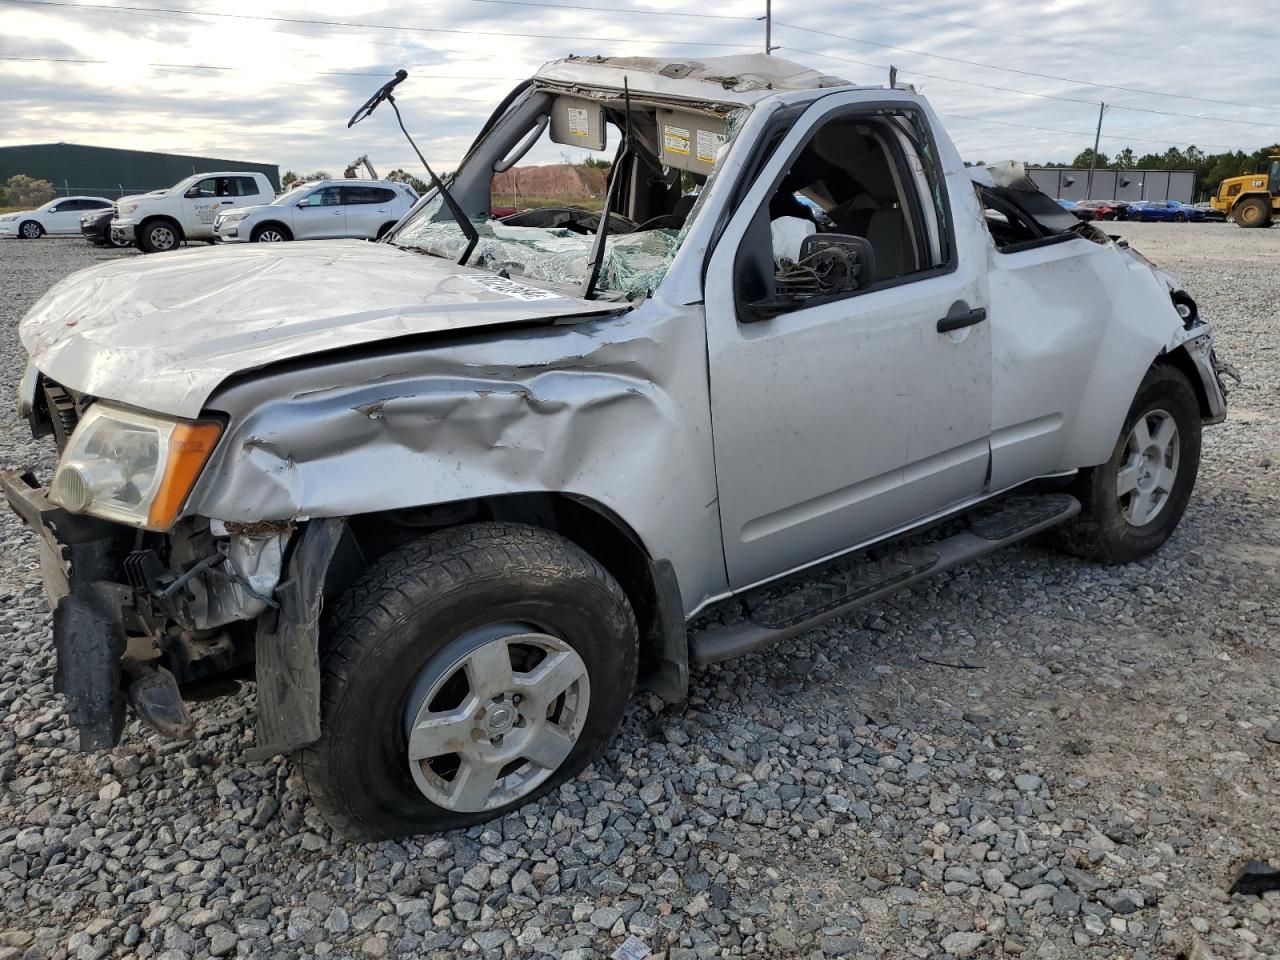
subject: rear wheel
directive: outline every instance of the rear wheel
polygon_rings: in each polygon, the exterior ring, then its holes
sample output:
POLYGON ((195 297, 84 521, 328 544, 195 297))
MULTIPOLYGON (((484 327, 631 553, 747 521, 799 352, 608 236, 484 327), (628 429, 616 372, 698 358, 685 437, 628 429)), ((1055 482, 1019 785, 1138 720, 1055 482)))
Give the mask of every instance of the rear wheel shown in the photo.
POLYGON ((45 231, 42 225, 35 221, 25 221, 20 225, 19 234, 20 238, 32 240, 38 239, 44 235, 45 231))
POLYGON ((1187 218, 1184 213, 1178 212, 1180 213, 1176 213, 1174 218, 1176 222, 1186 222, 1187 218))
POLYGON ((1261 197, 1251 197, 1239 202, 1235 207, 1234 216, 1238 226, 1250 228, 1269 226, 1271 219, 1271 206, 1269 200, 1261 197))
POLYGON ((293 240, 291 232, 281 224, 269 223, 256 227, 251 236, 252 242, 284 242, 293 240))
POLYGON ((1164 543, 1179 523, 1191 494, 1198 471, 1201 443, 1201 420, 1198 400, 1185 375, 1168 365, 1157 365, 1150 370, 1138 391, 1108 462, 1081 471, 1071 492, 1080 499, 1083 509, 1077 517, 1054 531, 1060 546, 1077 556, 1108 563, 1127 563, 1148 555, 1164 543))
POLYGON ((479 524, 446 531, 399 548, 377 562, 335 605, 326 628, 328 639, 322 655, 322 737, 302 752, 302 767, 314 801, 335 828, 350 838, 373 838, 454 829, 486 821, 540 797, 580 771, 607 746, 616 731, 635 680, 639 644, 634 615, 621 587, 594 559, 560 536, 537 528, 505 524, 479 524))
POLYGON ((141 225, 137 230, 137 243, 141 250, 146 253, 166 252, 177 248, 181 240, 180 232, 176 224, 167 220, 152 220, 141 225))

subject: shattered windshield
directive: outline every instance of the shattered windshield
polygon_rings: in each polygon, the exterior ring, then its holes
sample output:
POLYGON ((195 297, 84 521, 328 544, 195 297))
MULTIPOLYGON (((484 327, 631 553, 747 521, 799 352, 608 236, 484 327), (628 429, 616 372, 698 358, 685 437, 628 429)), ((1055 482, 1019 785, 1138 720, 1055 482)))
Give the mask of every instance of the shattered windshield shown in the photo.
MULTIPOLYGON (((510 276, 580 287, 590 271, 593 234, 579 232, 568 226, 520 226, 490 216, 472 219, 480 239, 467 264, 510 276)), ((607 240, 597 289, 631 297, 650 294, 662 280, 679 246, 681 230, 660 227, 641 231, 610 233, 607 240)), ((395 244, 456 261, 468 243, 459 226, 442 211, 443 199, 436 196, 395 238, 395 244)))
MULTIPOLYGON (((675 105, 644 95, 539 89, 520 100, 473 146, 447 188, 479 238, 466 264, 512 277, 576 288, 584 295, 619 300, 651 294, 661 283, 698 212, 708 183, 736 130, 737 111, 712 104, 675 105), (605 233, 599 272, 592 285, 593 251, 600 232, 605 233), (561 162, 546 162, 558 154, 561 162)), ((425 202, 389 239, 398 246, 456 261, 467 251, 468 237, 439 195, 425 202)))

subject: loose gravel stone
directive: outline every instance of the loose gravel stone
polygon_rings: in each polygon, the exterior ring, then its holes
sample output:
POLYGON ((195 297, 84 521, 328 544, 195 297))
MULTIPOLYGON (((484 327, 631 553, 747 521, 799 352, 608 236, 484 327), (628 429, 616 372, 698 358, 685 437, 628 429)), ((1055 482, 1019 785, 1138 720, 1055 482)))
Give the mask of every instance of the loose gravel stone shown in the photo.
MULTIPOLYGON (((1237 863, 1280 850, 1278 743, 1280 739, 1280 471, 1260 465, 1280 456, 1280 230, 1247 231, 1228 225, 1106 224, 1185 283, 1216 330, 1218 350, 1244 373, 1227 423, 1205 429, 1202 471, 1181 527, 1158 554, 1122 568, 1081 564, 1035 542, 983 559, 758 655, 692 671, 688 704, 662 712, 638 694, 608 754, 571 782, 498 822, 439 836, 363 845, 336 839, 311 806, 289 759, 249 762, 255 691, 193 705, 195 741, 171 744, 129 722, 120 748, 81 756, 52 686, 51 631, 34 538, 8 510, 0 510, 0 960, 115 956, 132 960, 324 957, 554 957, 598 960, 633 934, 665 958, 973 957, 1082 958, 1258 958, 1276 953, 1280 898, 1227 896, 1237 863)), ((15 323, 55 280, 93 262, 139 254, 97 250, 77 240, 0 241, 0 387, 11 396, 25 363, 15 323)), ((52 474, 54 447, 0 415, 0 463, 52 474)), ((218 256, 199 247, 172 257, 218 256)))

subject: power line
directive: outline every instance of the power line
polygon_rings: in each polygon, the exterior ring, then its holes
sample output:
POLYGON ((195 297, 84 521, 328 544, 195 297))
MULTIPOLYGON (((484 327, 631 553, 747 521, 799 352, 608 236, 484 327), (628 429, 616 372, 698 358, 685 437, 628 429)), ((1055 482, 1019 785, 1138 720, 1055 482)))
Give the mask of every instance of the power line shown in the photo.
POLYGON ((1156 96, 1221 105, 1259 109, 1260 105, 1232 101, 1175 94, 1141 88, 1110 84, 1032 71, 917 50, 832 32, 813 29, 775 20, 775 25, 830 38, 837 38, 874 47, 991 70, 998 70, 1025 76, 1152 96, 1156 96))
POLYGON ((634 15, 723 20, 750 23, 758 22, 760 18, 754 17, 719 14, 675 11, 642 10, 616 7, 553 3, 542 0, 468 0, 468 2, 479 2, 513 6, 536 7, 563 10, 576 10, 634 15))
POLYGON ((108 5, 79 2, 75 0, 0 0, 0 2, 30 6, 90 9, 106 12, 131 12, 241 20, 260 22, 313 25, 345 28, 390 30, 399 32, 580 41, 607 43, 625 43, 664 46, 682 46, 754 49, 756 45, 707 41, 703 42, 655 39, 544 34, 502 31, 484 31, 469 29, 412 26, 362 21, 345 21, 297 17, 287 17, 130 5, 108 5))
MULTIPOLYGON (((992 84, 927 73, 915 69, 899 68, 900 72, 909 73, 929 79, 1050 100, 1087 105, 1093 107, 1098 106, 1098 101, 1039 93, 992 84)), ((1252 126, 1273 130, 1280 125, 1205 115, 1195 115, 1113 103, 1107 104, 1117 109, 1197 120, 1252 126)), ((869 67, 887 72, 891 66, 879 64, 788 46, 778 48, 812 56, 869 67)))
MULTIPOLYGON (((955 119, 1005 126, 1024 128, 1083 136, 1087 136, 1088 131, 1051 127, 956 114, 940 112, 940 115, 955 119)), ((1171 139, 1150 138, 1126 133, 1102 133, 1101 137, 1118 140, 1189 146, 1221 147, 1227 149, 1233 149, 1230 145, 1203 141, 1199 144, 1189 141, 1179 141, 1171 139)))
MULTIPOLYGON (((129 62, 134 65, 162 69, 231 72, 247 72, 262 73, 262 71, 247 67, 223 65, 193 64, 182 64, 159 62, 129 62)), ((98 59, 9 55, 0 55, 0 60, 12 61, 58 63, 80 65, 102 65, 119 66, 117 61, 98 59)), ((300 75, 388 79, 388 71, 374 72, 347 71, 306 71, 300 75)), ((415 77, 426 79, 492 81, 518 80, 518 77, 459 77, 455 75, 414 73, 415 77)), ((472 99, 476 102, 490 102, 479 98, 463 98, 450 95, 450 99, 472 99)))
POLYGON ((1136 59, 1165 64, 1168 60, 1137 55, 1130 51, 1122 51, 1016 32, 933 15, 886 6, 861 0, 843 0, 844 4, 879 10, 890 14, 940 22, 953 26, 1052 45, 1087 50, 1109 56, 1122 56, 1128 59, 1136 59))

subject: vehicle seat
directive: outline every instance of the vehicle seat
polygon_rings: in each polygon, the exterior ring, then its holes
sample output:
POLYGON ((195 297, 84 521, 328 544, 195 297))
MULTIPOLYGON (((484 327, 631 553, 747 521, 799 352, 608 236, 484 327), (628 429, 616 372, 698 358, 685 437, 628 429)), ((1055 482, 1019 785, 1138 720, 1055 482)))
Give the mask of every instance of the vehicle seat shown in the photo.
POLYGON ((911 251, 906 220, 901 210, 897 206, 879 207, 857 205, 846 210, 836 222, 836 232, 865 238, 871 245, 875 254, 875 281, 891 279, 916 270, 911 251))

